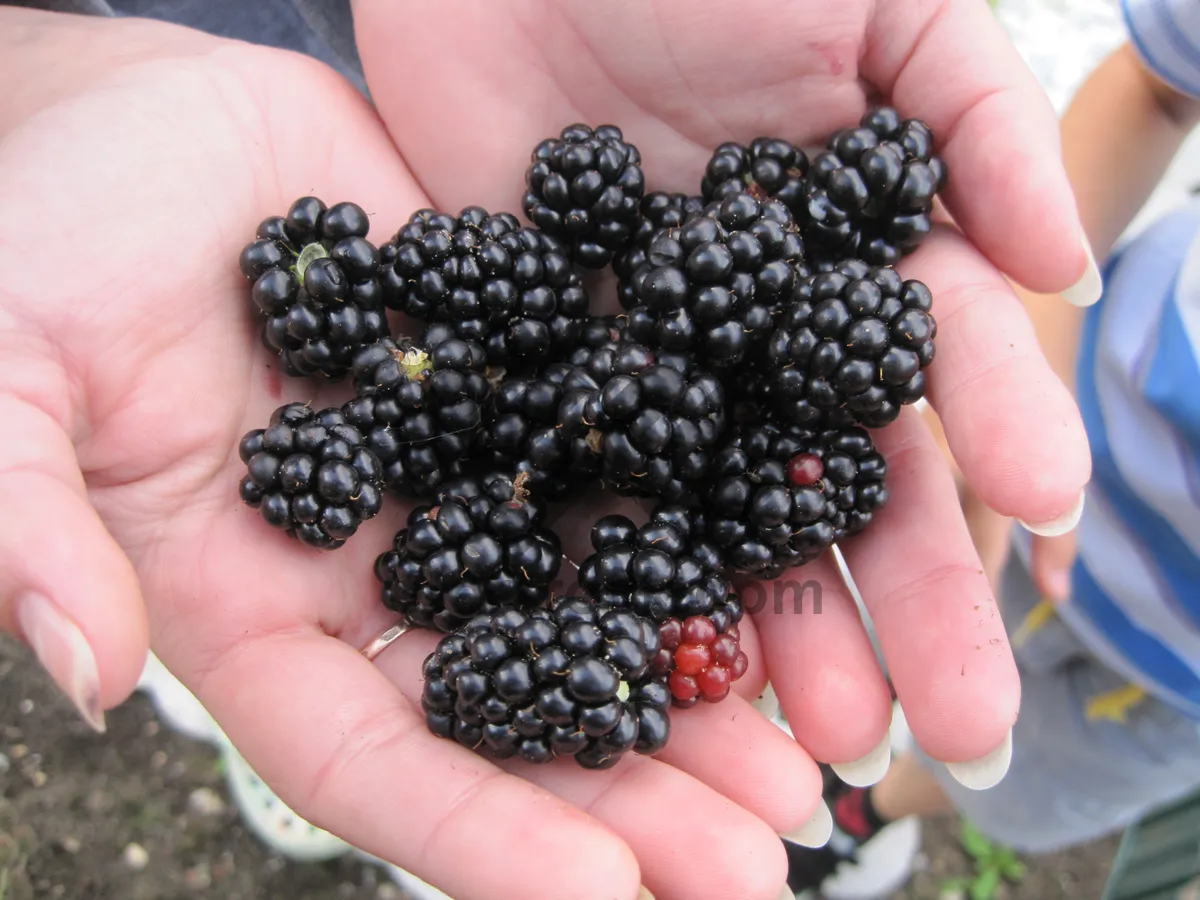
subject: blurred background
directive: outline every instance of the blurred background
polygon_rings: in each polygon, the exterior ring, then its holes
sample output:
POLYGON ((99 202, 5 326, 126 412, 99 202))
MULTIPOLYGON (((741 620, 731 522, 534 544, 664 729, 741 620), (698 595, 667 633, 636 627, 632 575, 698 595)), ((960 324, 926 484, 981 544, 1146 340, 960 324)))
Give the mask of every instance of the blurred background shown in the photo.
MULTIPOLYGON (((273 801, 238 764, 237 758, 187 705, 187 697, 172 696, 170 683, 152 671, 148 686, 159 690, 140 693, 108 716, 109 733, 97 737, 82 724, 20 644, 0 636, 0 899, 143 900, 207 897, 246 900, 254 898, 408 900, 430 896, 428 890, 356 856, 279 809, 267 816, 279 845, 293 840, 319 861, 295 862, 267 848, 238 814, 229 784, 268 807, 273 801)), ((1101 898, 1118 845, 1118 836, 1062 854, 1024 861, 982 839, 965 823, 950 821, 925 827, 916 876, 899 898, 950 900, 1101 898)), ((992 6, 1059 111, 1090 69, 1123 39, 1117 0, 993 0, 992 6)), ((1200 183, 1200 140, 1192 138, 1144 215, 1181 201, 1200 183)))

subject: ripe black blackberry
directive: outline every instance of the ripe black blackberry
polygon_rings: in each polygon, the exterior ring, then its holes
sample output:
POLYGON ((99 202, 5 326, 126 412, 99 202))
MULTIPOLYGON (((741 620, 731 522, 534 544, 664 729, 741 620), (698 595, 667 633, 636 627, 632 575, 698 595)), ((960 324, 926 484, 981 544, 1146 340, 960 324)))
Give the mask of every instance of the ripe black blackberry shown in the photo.
POLYGON ((520 225, 516 217, 505 213, 492 215, 478 207, 468 207, 457 217, 427 209, 418 211, 380 251, 383 290, 387 306, 424 322, 451 324, 459 337, 484 345, 491 363, 516 367, 541 364, 559 357, 577 343, 588 309, 588 297, 563 245, 550 235, 520 225))
POLYGON ((597 605, 581 598, 563 597, 550 608, 530 611, 508 608, 475 618, 441 642, 425 662, 422 704, 431 732, 497 758, 518 758, 534 764, 569 756, 586 769, 611 768, 630 750, 650 756, 663 748, 669 739, 668 694, 666 684, 651 673, 649 664, 660 648, 657 628, 626 610, 597 605))
POLYGON ((936 322, 931 314, 932 296, 927 286, 916 280, 903 281, 893 268, 871 266, 859 260, 846 260, 827 271, 801 279, 768 342, 760 375, 775 412, 792 424, 815 425, 835 412, 868 427, 881 427, 895 420, 902 405, 916 402, 924 395, 926 384, 925 370, 935 355, 936 322))
POLYGON ((478 614, 489 614, 504 606, 530 610, 545 603, 561 566, 562 552, 557 536, 542 525, 543 509, 528 497, 522 485, 499 473, 479 479, 457 479, 439 492, 434 506, 420 506, 410 513, 406 528, 396 533, 393 549, 376 558, 375 574, 383 584, 382 599, 387 607, 401 613, 409 623, 449 633, 478 614))
POLYGON ((246 246, 240 254, 240 269, 253 284, 251 299, 264 321, 262 339, 265 346, 281 358, 284 371, 291 376, 319 375, 334 380, 344 377, 356 349, 387 335, 388 329, 377 272, 378 255, 375 247, 366 239, 370 224, 365 212, 354 203, 340 203, 327 208, 318 198, 308 197, 295 201, 286 216, 266 218, 258 227, 256 240, 246 246))
POLYGON ((703 503, 708 538, 716 544, 731 569, 767 579, 778 577, 785 569, 810 562, 839 540, 861 532, 886 500, 886 464, 865 430, 855 427, 824 431, 768 424, 741 427, 715 455, 713 480, 703 503))
POLYGON ((599 464, 601 480, 618 494, 655 497, 674 502, 689 495, 697 482, 709 473, 709 453, 724 429, 724 390, 718 378, 694 367, 686 356, 675 354, 656 359, 656 355, 641 344, 620 340, 574 357, 575 371, 565 387, 559 410, 559 424, 566 442, 584 441, 599 464))
POLYGON ((638 148, 626 142, 620 129, 611 125, 598 126, 595 130, 584 124, 574 124, 564 129, 559 137, 543 140, 532 153, 532 163, 526 174, 527 191, 523 199, 524 213, 538 228, 566 243, 574 260, 582 266, 597 269, 608 265, 615 254, 628 245, 638 225, 639 204, 644 194, 644 180, 638 148))
POLYGON ((739 622, 743 614, 740 599, 731 582, 723 575, 724 557, 714 543, 705 536, 706 522, 700 511, 677 505, 662 505, 655 509, 647 523, 639 527, 626 517, 612 514, 601 518, 592 528, 591 541, 595 552, 581 563, 578 575, 580 586, 599 603, 627 609, 660 625, 670 619, 684 620, 697 615, 711 620, 720 634, 739 622))
POLYGON ((309 545, 325 550, 341 547, 363 521, 376 516, 382 505, 383 470, 379 458, 369 449, 361 432, 349 423, 341 410, 333 408, 316 411, 299 402, 280 407, 272 414, 268 428, 249 431, 239 443, 239 455, 249 471, 240 484, 240 496, 246 504, 259 510, 263 520, 309 545))
POLYGON ((370 446, 382 462, 386 486, 403 497, 430 498, 441 483, 459 474, 479 445, 483 426, 483 408, 489 396, 489 384, 484 374, 484 354, 481 346, 457 339, 446 340, 428 351, 406 342, 399 345, 388 338, 360 350, 353 360, 353 373, 358 396, 344 407, 348 419, 362 430, 370 446))
POLYGON ((701 215, 693 216, 682 226, 657 233, 648 252, 648 266, 631 281, 638 304, 628 310, 628 335, 649 346, 693 354, 701 365, 724 369, 738 366, 767 340, 778 307, 787 299, 798 277, 805 276, 803 244, 796 224, 780 200, 758 200, 746 193, 735 193, 709 205, 701 215))
POLYGON ((551 501, 564 500, 574 491, 599 478, 601 464, 582 435, 570 440, 559 426, 558 413, 565 391, 576 387, 577 370, 568 363, 552 363, 539 373, 506 377, 497 385, 492 397, 484 439, 488 454, 487 465, 525 477, 530 494, 551 501))
POLYGON ((733 193, 747 192, 761 199, 772 197, 780 200, 799 221, 805 210, 806 198, 806 176, 810 165, 805 151, 780 138, 758 137, 747 146, 732 142, 725 143, 718 146, 707 164, 701 187, 705 201, 719 200, 733 193))
POLYGON ((661 230, 680 227, 689 218, 702 212, 706 205, 703 198, 677 193, 654 192, 644 196, 640 205, 640 215, 632 239, 626 249, 614 255, 612 265, 618 281, 618 297, 622 307, 629 310, 638 304, 633 287, 634 278, 644 271, 648 264, 647 255, 653 239, 661 230))
POLYGON ((828 140, 827 149, 813 158, 808 176, 806 214, 803 218, 805 237, 813 257, 834 260, 857 257, 878 265, 892 265, 919 245, 932 229, 930 215, 935 194, 944 187, 947 166, 934 153, 934 138, 928 126, 918 119, 903 120, 894 108, 868 110, 857 128, 841 130, 828 140))

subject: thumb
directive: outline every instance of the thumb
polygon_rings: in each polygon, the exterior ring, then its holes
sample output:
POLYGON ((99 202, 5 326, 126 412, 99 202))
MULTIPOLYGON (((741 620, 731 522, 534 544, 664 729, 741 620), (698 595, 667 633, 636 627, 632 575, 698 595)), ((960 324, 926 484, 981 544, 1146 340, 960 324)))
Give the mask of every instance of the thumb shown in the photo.
POLYGON ((89 500, 72 443, 57 421, 36 405, 0 391, 0 422, 5 422, 5 435, 0 444, 0 607, 0 629, 14 632, 27 641, 44 667, 93 729, 104 730, 103 710, 123 700, 135 686, 147 655, 147 624, 136 575, 127 557, 106 529, 89 500))
POLYGON ((1069 599, 1070 589, 1070 571, 1076 556, 1076 537, 1073 531, 1060 536, 1052 537, 1034 536, 1032 542, 1032 572, 1034 583, 1041 592, 1043 596, 1056 603, 1064 602, 1069 599))

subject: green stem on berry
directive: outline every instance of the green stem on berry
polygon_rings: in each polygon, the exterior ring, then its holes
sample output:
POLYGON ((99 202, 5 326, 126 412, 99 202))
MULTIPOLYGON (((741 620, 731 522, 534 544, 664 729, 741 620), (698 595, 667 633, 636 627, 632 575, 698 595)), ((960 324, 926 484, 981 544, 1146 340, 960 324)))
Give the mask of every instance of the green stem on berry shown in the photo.
POLYGON ((314 242, 309 244, 302 249, 297 259, 296 268, 297 278, 299 282, 303 283, 305 273, 309 265, 316 260, 328 257, 328 252, 324 246, 318 242, 314 242))

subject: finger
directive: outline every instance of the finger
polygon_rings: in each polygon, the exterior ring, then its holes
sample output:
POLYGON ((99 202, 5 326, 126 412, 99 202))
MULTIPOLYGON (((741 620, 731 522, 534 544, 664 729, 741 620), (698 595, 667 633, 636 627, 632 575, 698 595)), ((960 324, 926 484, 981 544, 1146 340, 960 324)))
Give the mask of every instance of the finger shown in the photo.
MULTIPOLYGON (((754 814, 756 806, 743 809, 736 799, 718 795, 722 784, 746 801, 764 807, 778 830, 801 830, 820 801, 820 778, 807 771, 813 764, 778 728, 730 698, 710 710, 672 711, 672 738, 668 747, 678 768, 631 754, 610 771, 585 771, 567 759, 548 766, 505 762, 504 769, 545 787, 611 827, 636 851, 644 882, 658 899, 738 896, 776 898, 785 874, 773 854, 776 835, 754 814), (730 766, 731 758, 753 758, 761 774, 738 783, 747 766, 730 766), (731 727, 733 717, 718 708, 732 702, 750 726, 743 731, 731 727), (717 776, 719 784, 704 786, 687 764, 717 776), (698 711, 700 722, 684 723, 685 717, 698 711), (769 789, 773 778, 778 778, 776 791, 769 789), (716 731, 700 733, 706 723, 716 731)), ((436 634, 409 634, 379 657, 375 664, 416 703, 420 699, 420 662, 437 641, 436 634)))
POLYGON ((991 509, 1050 530, 1078 515, 1083 489, 1090 477, 1090 452, 1082 420, 1073 398, 1045 359, 1028 316, 1010 287, 961 235, 949 228, 937 228, 926 251, 916 255, 903 265, 905 276, 926 282, 934 295, 934 313, 938 321, 937 356, 929 370, 929 399, 940 415, 951 451, 972 488, 991 509))
MULTIPOLYGON (((0 392, 0 416, 5 423, 5 435, 0 447, 0 604, 0 628, 17 632, 29 642, 40 661, 91 727, 104 731, 104 709, 118 704, 133 690, 145 664, 148 648, 147 626, 139 585, 129 561, 100 520, 89 500, 71 441, 47 408, 66 414, 66 388, 54 367, 15 348, 0 352, 7 360, 0 392), (62 393, 44 390, 47 385, 62 386, 62 393)), ((0 333, 0 347, 7 343, 0 333)))
POLYGON ((1043 293, 1066 291, 1071 300, 1085 306, 1099 299, 1100 275, 1089 252, 1070 185, 1062 164, 1057 120, 1046 97, 987 5, 973 0, 950 0, 930 4, 880 3, 868 33, 869 51, 863 65, 863 75, 886 91, 901 110, 926 120, 940 139, 939 151, 950 169, 945 199, 958 224, 996 265, 1026 286, 1043 293))
POLYGON ((1076 538, 1074 532, 1057 537, 1034 536, 1032 546, 1032 571, 1034 582, 1043 595, 1055 602, 1065 602, 1070 596, 1070 571, 1076 557, 1076 538))
POLYGON ((397 691, 384 674, 351 647, 329 636, 307 630, 250 635, 231 645, 203 671, 180 671, 253 767, 299 815, 364 850, 410 870, 460 900, 509 900, 514 897, 562 900, 564 883, 580 900, 635 900, 641 883, 637 863, 628 847, 609 829, 550 792, 505 773, 466 749, 430 735, 421 713, 397 691), (462 865, 466 851, 471 855, 471 866, 462 865))
POLYGON ((856 605, 831 558, 826 556, 788 574, 770 585, 744 587, 743 594, 748 609, 752 609, 772 683, 795 739, 816 759, 836 764, 840 777, 853 783, 873 783, 884 776, 890 757, 888 738, 893 700, 856 605))
POLYGON ((866 532, 844 545, 846 560, 871 614, 891 679, 915 738, 932 758, 952 762, 976 761, 1006 744, 1018 711, 1020 688, 1016 668, 998 609, 960 513, 952 479, 929 432, 917 414, 908 409, 894 425, 876 432, 877 445, 888 461, 888 500, 866 532))

